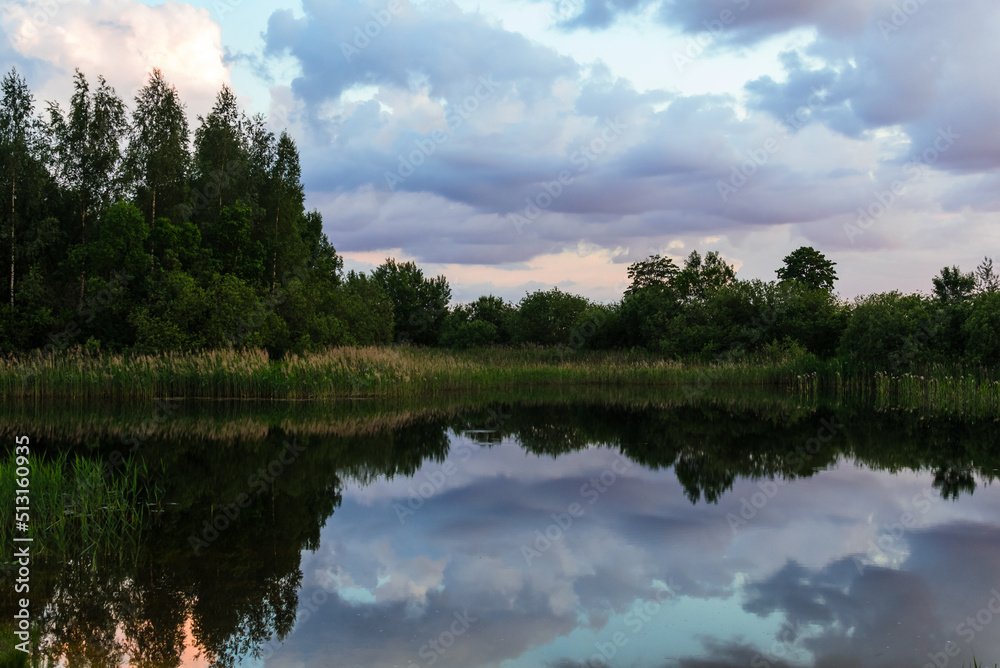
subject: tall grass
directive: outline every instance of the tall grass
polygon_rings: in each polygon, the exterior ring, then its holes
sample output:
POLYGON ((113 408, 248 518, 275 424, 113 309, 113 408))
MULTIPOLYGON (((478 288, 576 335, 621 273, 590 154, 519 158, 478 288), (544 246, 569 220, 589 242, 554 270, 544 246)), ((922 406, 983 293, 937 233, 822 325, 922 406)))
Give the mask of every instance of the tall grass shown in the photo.
MULTIPOLYGON (((33 453, 29 457, 30 474, 28 535, 33 538, 33 551, 40 556, 72 554, 79 558, 94 558, 103 554, 125 554, 129 548, 140 545, 150 515, 161 504, 158 487, 148 487, 149 473, 137 457, 129 459, 108 476, 101 463, 78 455, 71 456, 65 452, 50 458, 33 453)), ((11 454, 0 461, 0 508, 15 508, 15 456, 11 454)), ((0 540, 9 545, 15 535, 24 536, 24 532, 15 532, 14 522, 4 522, 0 528, 0 540)))
POLYGON ((555 350, 498 348, 464 352, 399 347, 383 348, 342 347, 273 361, 264 351, 215 351, 187 354, 137 355, 92 355, 79 349, 50 355, 11 356, 0 362, 0 396, 10 398, 53 398, 149 399, 157 397, 268 398, 302 399, 361 396, 397 397, 436 394, 473 389, 512 389, 553 385, 658 386, 705 386, 713 384, 768 387, 787 383, 795 369, 793 360, 746 359, 708 364, 685 364, 638 352, 574 352, 564 358, 555 350))
POLYGON ((822 360, 800 351, 775 351, 765 354, 720 359, 709 363, 674 361, 639 351, 577 351, 498 347, 459 352, 407 347, 343 347, 276 360, 261 350, 149 355, 92 355, 80 349, 47 355, 36 354, 0 360, 0 397, 35 400, 54 398, 145 400, 161 397, 248 399, 317 399, 341 397, 376 397, 391 398, 439 396, 462 391, 514 391, 545 387, 676 387, 691 395, 713 387, 772 388, 810 396, 823 392, 869 400, 885 407, 926 408, 985 416, 1000 415, 1000 379, 995 370, 941 365, 930 366, 917 373, 888 373, 845 364, 840 360, 822 360))

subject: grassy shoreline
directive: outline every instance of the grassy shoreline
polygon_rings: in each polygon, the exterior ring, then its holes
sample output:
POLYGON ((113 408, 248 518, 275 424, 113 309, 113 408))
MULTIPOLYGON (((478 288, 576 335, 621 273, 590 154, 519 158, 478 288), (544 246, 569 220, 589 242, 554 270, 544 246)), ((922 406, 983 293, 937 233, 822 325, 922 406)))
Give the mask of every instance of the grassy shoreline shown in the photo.
POLYGON ((996 370, 939 365, 925 369, 922 374, 870 372, 862 368, 849 369, 841 360, 820 360, 813 356, 793 353, 719 360, 710 363, 670 361, 641 351, 598 352, 532 348, 487 348, 462 351, 407 347, 342 347, 275 360, 262 350, 150 355, 104 355, 75 350, 53 355, 10 356, 0 361, 0 397, 5 399, 44 400, 62 398, 128 401, 170 397, 181 398, 306 400, 348 398, 412 398, 444 396, 462 392, 520 391, 529 388, 578 387, 631 388, 676 388, 688 396, 708 392, 711 388, 772 389, 809 396, 822 392, 865 399, 886 407, 927 408, 1000 415, 1000 380, 996 370))

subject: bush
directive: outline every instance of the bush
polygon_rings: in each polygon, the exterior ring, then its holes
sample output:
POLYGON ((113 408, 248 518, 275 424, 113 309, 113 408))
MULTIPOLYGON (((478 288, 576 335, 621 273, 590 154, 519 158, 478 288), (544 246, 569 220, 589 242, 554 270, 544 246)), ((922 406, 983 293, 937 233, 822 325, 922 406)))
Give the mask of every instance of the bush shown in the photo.
POLYGON ((963 330, 967 338, 966 357, 971 363, 994 367, 1000 365, 1000 292, 980 294, 974 301, 968 317, 964 324, 963 330))
POLYGON ((904 295, 894 291, 857 298, 852 306, 850 319, 840 341, 840 353, 850 364, 863 365, 872 370, 898 372, 907 370, 917 363, 930 361, 933 356, 929 343, 940 327, 940 317, 932 302, 920 295, 904 295))

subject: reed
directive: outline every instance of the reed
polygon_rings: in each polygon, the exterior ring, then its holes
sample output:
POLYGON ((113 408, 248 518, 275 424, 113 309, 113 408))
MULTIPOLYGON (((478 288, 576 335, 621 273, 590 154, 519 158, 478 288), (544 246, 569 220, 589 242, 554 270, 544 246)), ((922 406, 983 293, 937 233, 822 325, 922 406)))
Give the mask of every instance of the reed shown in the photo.
POLYGON ((825 393, 872 401, 885 408, 929 409, 974 416, 1000 415, 1000 377, 996 370, 948 365, 931 365, 915 373, 887 373, 793 351, 777 351, 755 355, 724 355, 712 362, 678 362, 641 351, 587 351, 534 348, 487 348, 460 352, 399 346, 362 348, 342 347, 275 360, 262 350, 226 351, 154 355, 94 354, 78 349, 47 355, 37 354, 0 360, 0 398, 30 400, 65 398, 143 402, 159 397, 234 399, 323 399, 343 397, 411 398, 443 396, 458 392, 521 391, 527 388, 562 387, 645 388, 676 387, 691 395, 712 388, 776 389, 807 397, 825 393))
MULTIPOLYGON (((35 453, 29 454, 30 484, 29 536, 33 538, 39 556, 72 554, 89 558, 110 554, 124 555, 141 543, 149 518, 161 505, 159 488, 149 485, 150 476, 145 464, 136 458, 128 459, 110 475, 98 461, 64 452, 49 458, 35 453)), ((0 501, 6 509, 15 507, 15 456, 11 454, 0 461, 0 501)), ((24 532, 15 532, 13 523, 5 522, 0 528, 0 540, 11 545, 14 535, 24 536, 24 532)))
POLYGON ((334 397, 396 397, 433 395, 461 390, 502 389, 572 385, 629 386, 696 386, 717 385, 769 387, 785 385, 796 370, 796 361, 746 358, 694 364, 684 364, 635 351, 593 352, 500 348, 460 352, 402 347, 366 348, 341 347, 272 361, 265 351, 212 351, 188 354, 137 355, 99 355, 79 349, 56 354, 9 357, 0 362, 0 396, 7 398, 82 398, 138 400, 166 397, 312 399, 334 397))

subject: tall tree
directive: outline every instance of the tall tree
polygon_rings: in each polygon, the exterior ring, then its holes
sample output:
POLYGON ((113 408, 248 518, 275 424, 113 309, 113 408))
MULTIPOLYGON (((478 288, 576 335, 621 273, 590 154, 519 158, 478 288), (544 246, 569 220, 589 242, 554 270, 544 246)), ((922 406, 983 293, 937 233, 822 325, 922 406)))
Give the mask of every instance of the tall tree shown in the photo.
POLYGON ((957 265, 950 267, 944 267, 938 275, 932 279, 935 296, 941 301, 947 303, 955 303, 964 302, 974 291, 976 284, 976 279, 973 273, 963 273, 957 265))
POLYGON ((391 258, 373 271, 372 278, 388 295, 393 304, 394 322, 394 331, 399 340, 424 345, 434 345, 438 343, 452 289, 443 275, 432 279, 424 277, 423 272, 412 262, 398 263, 391 258))
MULTIPOLYGON (((123 146, 128 127, 125 104, 102 76, 98 77, 99 87, 92 94, 84 74, 78 69, 75 76, 74 91, 68 112, 65 116, 57 103, 49 103, 50 129, 52 137, 55 171, 61 185, 75 195, 80 223, 80 244, 84 249, 80 256, 85 257, 88 215, 98 219, 109 205, 121 197, 122 189, 123 146)), ((86 276, 86 261, 81 259, 80 302, 82 306, 86 276)))
POLYGON ((279 259, 284 263, 283 270, 288 268, 288 264, 305 259, 301 233, 299 226, 304 210, 304 190, 301 181, 301 169, 296 145, 287 132, 282 132, 277 144, 275 158, 271 167, 268 194, 270 202, 269 218, 272 222, 268 243, 271 249, 271 291, 275 288, 279 267, 279 259))
POLYGON ((154 69, 148 82, 135 97, 135 107, 132 114, 132 135, 126 159, 128 174, 136 189, 136 198, 141 210, 149 213, 148 221, 151 226, 156 224, 157 210, 171 212, 171 208, 186 201, 186 182, 189 163, 189 128, 186 116, 175 87, 167 83, 159 69, 154 69))
POLYGON ((977 293, 994 293, 1000 291, 1000 277, 994 269, 993 260, 985 256, 983 262, 979 265, 975 271, 976 289, 977 293))
POLYGON ((196 213, 213 220, 222 210, 223 206, 235 204, 237 200, 248 200, 246 182, 249 171, 249 157, 245 139, 247 120, 240 109, 235 95, 231 88, 224 85, 218 94, 212 110, 206 117, 198 116, 200 125, 195 131, 194 148, 193 181, 200 196, 197 201, 196 213))
POLYGON ((10 304, 14 305, 16 261, 18 242, 17 231, 28 211, 29 198, 25 194, 33 191, 38 194, 44 173, 42 123, 34 114, 34 100, 25 80, 12 68, 2 81, 2 98, 0 102, 0 163, 3 167, 0 177, 3 183, 3 192, 10 192, 10 207, 2 209, 8 216, 10 272, 9 294, 10 304))
POLYGON ((825 257, 822 253, 811 247, 804 246, 795 250, 783 259, 784 265, 776 271, 779 280, 783 281, 790 280, 798 281, 813 289, 820 289, 832 292, 834 284, 838 277, 834 268, 836 264, 825 257))
POLYGON ((625 292, 626 295, 631 295, 644 288, 656 286, 669 286, 679 273, 680 269, 671 258, 655 254, 642 261, 630 264, 628 268, 628 277, 632 282, 625 292))
POLYGON ((710 251, 703 257, 696 251, 692 251, 686 260, 684 268, 676 277, 675 284, 679 293, 683 300, 703 301, 709 298, 719 289, 731 285, 735 282, 735 269, 725 261, 717 251, 710 251))

